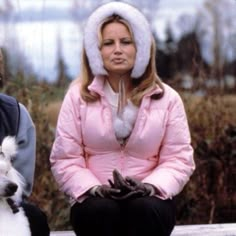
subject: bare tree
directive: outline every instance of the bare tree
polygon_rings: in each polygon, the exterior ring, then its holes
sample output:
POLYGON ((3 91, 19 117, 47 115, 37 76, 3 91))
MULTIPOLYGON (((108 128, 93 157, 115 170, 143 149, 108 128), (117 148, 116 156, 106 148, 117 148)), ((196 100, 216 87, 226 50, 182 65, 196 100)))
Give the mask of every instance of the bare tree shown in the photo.
POLYGON ((62 43, 61 39, 60 34, 58 34, 57 43, 57 73, 56 86, 59 87, 65 87, 68 82, 68 78, 66 69, 67 69, 63 58, 62 51, 62 43))
POLYGON ((0 49, 0 87, 2 87, 4 83, 4 61, 3 56, 2 49, 0 49))
MULTIPOLYGON (((233 33, 230 29, 236 28, 232 26, 235 19, 231 13, 232 9, 235 13, 236 8, 236 4, 231 0, 207 0, 205 3, 205 8, 211 17, 210 26, 213 34, 212 41, 213 64, 212 69, 212 75, 218 80, 218 86, 222 91, 225 87, 225 83, 223 75, 224 66, 226 62, 227 58, 226 52, 225 45, 230 46, 230 39, 233 33)), ((233 47, 231 44, 232 49, 233 51, 233 47)), ((235 44, 235 39, 234 42, 235 44)))
POLYGON ((221 18, 221 13, 219 8, 219 4, 221 0, 216 0, 212 1, 212 0, 206 2, 206 7, 207 9, 210 13, 212 17, 212 23, 214 35, 213 36, 213 46, 212 44, 213 50, 214 59, 213 68, 213 74, 216 79, 217 77, 218 82, 218 86, 221 87, 223 84, 222 72, 223 66, 223 62, 224 58, 221 52, 220 46, 222 42, 222 38, 221 31, 220 29, 222 25, 221 18))

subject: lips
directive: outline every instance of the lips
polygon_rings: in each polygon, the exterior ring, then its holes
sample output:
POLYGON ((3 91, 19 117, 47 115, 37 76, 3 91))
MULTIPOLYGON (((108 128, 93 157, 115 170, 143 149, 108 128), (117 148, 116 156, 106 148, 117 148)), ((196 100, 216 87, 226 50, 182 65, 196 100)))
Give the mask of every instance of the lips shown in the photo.
POLYGON ((116 58, 112 59, 112 63, 113 62, 117 64, 123 63, 125 60, 121 58, 116 58))

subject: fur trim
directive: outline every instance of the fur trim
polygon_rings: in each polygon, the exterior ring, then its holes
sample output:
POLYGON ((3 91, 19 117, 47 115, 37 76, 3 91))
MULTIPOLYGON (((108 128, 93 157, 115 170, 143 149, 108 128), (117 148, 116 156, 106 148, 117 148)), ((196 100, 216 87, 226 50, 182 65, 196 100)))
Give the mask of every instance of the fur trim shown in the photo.
POLYGON ((129 101, 128 102, 128 103, 124 109, 122 117, 118 116, 115 116, 114 119, 114 128, 116 136, 118 140, 126 138, 129 136, 132 130, 137 116, 138 108, 135 106, 129 101))
POLYGON ((111 2, 101 6, 93 12, 89 18, 85 27, 84 37, 84 41, 85 49, 89 62, 92 71, 94 75, 107 75, 107 72, 104 67, 99 47, 98 30, 99 26, 104 19, 111 15, 116 14, 128 21, 133 31, 136 46, 137 50, 135 63, 131 75, 132 78, 138 78, 143 75, 150 59, 151 42, 152 36, 151 30, 148 22, 144 15, 138 10, 134 7, 128 4, 120 2, 111 2))
POLYGON ((8 136, 4 138, 2 142, 2 145, 0 146, 0 150, 3 155, 10 159, 12 157, 16 155, 17 151, 17 146, 15 138, 16 137, 8 136))

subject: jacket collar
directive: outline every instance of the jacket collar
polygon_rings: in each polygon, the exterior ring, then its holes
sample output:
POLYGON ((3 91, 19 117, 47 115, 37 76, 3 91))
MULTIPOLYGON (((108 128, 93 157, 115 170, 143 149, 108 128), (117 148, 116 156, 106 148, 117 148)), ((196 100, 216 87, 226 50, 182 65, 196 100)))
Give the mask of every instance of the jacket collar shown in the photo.
POLYGON ((163 91, 163 89, 157 84, 156 83, 155 87, 150 88, 148 92, 147 90, 147 93, 143 96, 146 98, 147 97, 151 97, 151 96, 156 94, 157 95, 161 94, 163 91))
POLYGON ((99 94, 100 96, 104 96, 105 95, 104 92, 103 87, 104 89, 105 77, 103 76, 95 76, 92 82, 88 87, 88 88, 91 92, 95 92, 99 94))

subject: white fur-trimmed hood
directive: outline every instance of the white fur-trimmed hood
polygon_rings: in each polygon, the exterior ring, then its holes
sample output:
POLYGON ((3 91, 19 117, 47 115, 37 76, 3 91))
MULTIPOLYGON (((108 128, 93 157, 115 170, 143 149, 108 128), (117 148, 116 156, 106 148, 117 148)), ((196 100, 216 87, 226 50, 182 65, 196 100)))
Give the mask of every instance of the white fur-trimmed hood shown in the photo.
POLYGON ((131 78, 136 78, 140 77, 144 73, 150 59, 150 55, 152 36, 151 30, 148 22, 144 15, 138 10, 134 7, 128 4, 121 2, 111 2, 101 6, 93 12, 89 18, 85 27, 84 36, 84 43, 85 49, 89 62, 92 71, 94 75, 107 75, 107 72, 104 68, 102 59, 99 48, 98 29, 102 21, 106 18, 114 14, 116 14, 128 21, 133 31, 137 51, 135 64, 131 74, 131 78))

